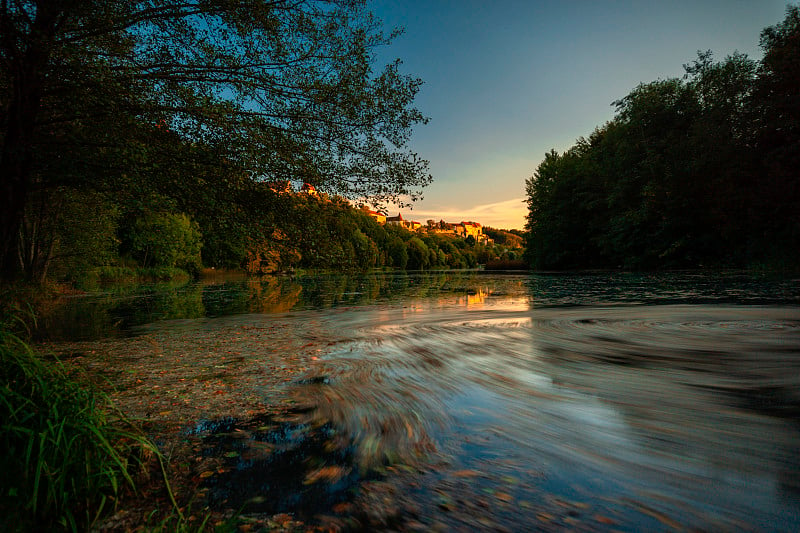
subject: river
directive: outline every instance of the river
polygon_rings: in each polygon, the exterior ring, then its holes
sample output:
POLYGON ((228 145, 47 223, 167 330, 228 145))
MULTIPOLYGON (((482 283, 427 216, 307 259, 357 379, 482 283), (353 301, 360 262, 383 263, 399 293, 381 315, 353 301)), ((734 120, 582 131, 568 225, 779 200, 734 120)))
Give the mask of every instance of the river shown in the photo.
POLYGON ((217 370, 192 379, 170 397, 180 416, 170 420, 182 434, 203 440, 203 451, 221 466, 203 479, 202 494, 211 505, 241 508, 244 513, 285 513, 328 526, 404 530, 537 530, 620 531, 701 529, 719 531, 800 531, 800 279, 753 278, 739 273, 588 274, 548 275, 436 272, 313 276, 256 280, 211 280, 179 286, 153 286, 72 298, 42 319, 39 341, 60 353, 79 353, 84 365, 104 367, 125 389, 167 375, 174 384, 202 367, 217 370), (281 402, 283 415, 258 416, 258 402, 281 402), (145 360, 144 346, 158 345, 145 360), (212 382, 207 396, 198 392, 212 382))

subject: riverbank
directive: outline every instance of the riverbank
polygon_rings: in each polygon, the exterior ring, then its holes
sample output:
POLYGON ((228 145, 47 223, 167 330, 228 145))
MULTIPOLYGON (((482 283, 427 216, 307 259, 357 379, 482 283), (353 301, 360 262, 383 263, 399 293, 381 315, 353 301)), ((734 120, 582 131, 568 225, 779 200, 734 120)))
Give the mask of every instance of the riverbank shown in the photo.
MULTIPOLYGON (((43 314, 79 293, 54 284, 45 287, 19 286, 4 293, 0 319, 0 360, 3 463, 7 478, 0 496, 0 523, 6 531, 27 531, 57 528, 100 531, 230 531, 241 529, 293 530, 301 525, 288 516, 238 519, 237 509, 209 509, 201 485, 211 473, 222 473, 221 458, 200 453, 200 436, 192 436, 192 429, 204 421, 248 417, 278 417, 287 407, 279 401, 277 390, 305 369, 303 353, 299 346, 283 346, 295 355, 269 367, 238 369, 235 380, 248 373, 259 381, 259 394, 225 379, 225 365, 244 361, 227 340, 257 342, 245 330, 223 331, 217 336, 176 340, 148 334, 135 338, 72 343, 28 343, 24 340, 36 328, 35 309, 43 314)), ((270 343, 281 349, 274 338, 270 343)))
MULTIPOLYGON (((735 481, 741 478, 766 486, 777 478, 790 495, 796 464, 788 453, 799 439, 784 419, 796 414, 795 356, 781 347, 796 345, 797 281, 738 275, 652 274, 497 275, 475 272, 373 273, 351 276, 286 277, 159 286, 64 299, 65 309, 41 319, 36 352, 57 354, 71 375, 100 387, 162 450, 185 525, 245 525, 253 529, 324 528, 414 531, 511 528, 598 530, 659 528, 668 523, 719 529, 771 520, 789 525, 794 507, 768 491, 753 505, 735 481), (701 484, 672 485, 688 454, 720 479, 712 511, 694 505, 708 495, 691 492, 701 484), (674 442, 654 456, 641 442, 674 442), (647 497, 638 489, 649 484, 668 498, 647 497), (737 446, 726 444, 735 433, 737 446)), ((174 514, 154 463, 136 498, 125 495, 116 513, 104 518, 103 527, 120 531, 180 518, 174 514)))
MULTIPOLYGON (((134 422, 163 453, 172 491, 188 524, 200 525, 206 519, 210 526, 223 526, 236 515, 237 509, 218 505, 212 511, 207 502, 209 478, 226 473, 225 457, 208 453, 203 444, 202 426, 225 420, 282 419, 293 403, 285 394, 285 384, 298 379, 307 370, 317 348, 284 335, 280 324, 268 327, 232 325, 210 332, 173 324, 170 331, 153 331, 136 337, 72 343, 45 343, 35 346, 39 354, 55 354, 73 378, 88 380, 107 395, 114 406, 134 422)), ((151 464, 150 478, 140 481, 136 495, 129 494, 116 513, 100 521, 101 530, 126 531, 170 517, 173 512, 162 481, 151 464)), ((244 522, 254 528, 299 527, 299 523, 286 516, 250 516, 244 522)))
POLYGON ((155 453, 155 446, 110 403, 106 395, 80 380, 71 379, 60 362, 37 356, 21 338, 10 331, 12 317, 4 316, 0 324, 0 446, 4 450, 0 463, 4 476, 0 498, 0 524, 5 531, 31 531, 60 529, 75 531, 88 529, 126 493, 136 489, 136 480, 155 453))

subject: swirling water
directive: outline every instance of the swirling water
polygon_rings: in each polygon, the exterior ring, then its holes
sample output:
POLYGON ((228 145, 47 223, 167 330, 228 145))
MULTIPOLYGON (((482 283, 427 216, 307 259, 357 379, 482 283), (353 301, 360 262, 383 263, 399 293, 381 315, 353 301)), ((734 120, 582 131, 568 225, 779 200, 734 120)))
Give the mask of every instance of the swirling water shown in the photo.
MULTIPOLYGON (((392 485, 382 501, 391 500, 400 524, 376 521, 372 524, 402 529, 510 529, 647 530, 695 528, 714 530, 800 530, 800 282, 796 280, 754 280, 745 276, 663 275, 506 276, 442 274, 432 277, 412 276, 377 285, 371 280, 353 282, 324 306, 302 302, 280 309, 281 320, 303 324, 303 335, 320 346, 316 363, 308 375, 290 385, 290 392, 302 409, 296 421, 311 427, 325 427, 352 452, 353 469, 380 471, 392 485)), ((241 320, 271 320, 272 315, 246 311, 241 320)))
POLYGON ((621 522, 645 520, 629 515, 623 508, 655 509, 676 523, 793 530, 797 527, 800 464, 798 444, 800 314, 794 309, 679 306, 655 307, 584 307, 568 309, 520 309, 448 310, 399 312, 397 316, 353 313, 348 324, 359 336, 325 355, 316 371, 325 380, 314 380, 296 393, 315 407, 314 415, 358 438, 364 453, 400 454, 432 447, 448 456, 453 471, 478 470, 483 482, 521 502, 541 496, 525 488, 528 484, 578 501, 600 497, 613 503, 593 510, 621 522))

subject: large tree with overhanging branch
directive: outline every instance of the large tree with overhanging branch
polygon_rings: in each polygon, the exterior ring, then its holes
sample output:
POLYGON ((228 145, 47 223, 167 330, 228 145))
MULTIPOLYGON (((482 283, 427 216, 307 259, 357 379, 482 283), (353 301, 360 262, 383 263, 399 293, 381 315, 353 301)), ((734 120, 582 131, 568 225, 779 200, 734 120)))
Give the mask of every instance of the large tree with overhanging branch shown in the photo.
POLYGON ((385 33, 380 23, 360 0, 146 0, 0 0, 0 235, 0 276, 6 280, 19 273, 19 229, 30 195, 64 186, 102 190, 144 192, 160 179, 157 187, 191 191, 264 181, 304 180, 323 190, 353 198, 366 196, 381 201, 417 198, 430 180, 426 162, 407 148, 412 127, 427 120, 412 104, 422 81, 402 74, 399 60, 374 71, 376 48, 389 44, 397 32, 385 33))

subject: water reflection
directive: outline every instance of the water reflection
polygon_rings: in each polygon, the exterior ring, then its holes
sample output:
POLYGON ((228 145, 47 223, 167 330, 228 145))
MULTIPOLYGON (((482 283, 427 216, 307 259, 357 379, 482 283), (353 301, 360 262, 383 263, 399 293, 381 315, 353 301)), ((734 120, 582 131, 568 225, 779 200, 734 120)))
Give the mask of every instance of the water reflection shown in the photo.
MULTIPOLYGON (((533 307, 525 311, 454 307, 413 313, 364 310, 336 320, 335 328, 358 332, 358 338, 328 353, 314 371, 325 379, 311 380, 296 389, 297 398, 311 403, 313 423, 332 423, 347 439, 355 439, 361 464, 389 461, 416 462, 421 452, 438 451, 449 465, 415 490, 428 494, 421 501, 434 501, 455 472, 480 471, 482 488, 503 494, 510 501, 530 503, 555 494, 590 507, 593 514, 635 529, 681 524, 715 528, 797 530, 800 507, 798 496, 800 428, 797 415, 800 404, 800 311, 797 307, 715 306, 624 306, 564 308, 533 307)), ((536 512, 523 516, 485 510, 495 524, 524 529, 537 526, 536 512)), ((462 520, 448 513, 439 518, 456 526, 462 520)), ((434 516, 441 513, 434 504, 424 511, 434 516)), ((601 523, 590 523, 590 529, 605 529, 601 523)))
POLYGON ((382 303, 422 301, 450 305, 456 301, 468 306, 518 307, 530 304, 537 307, 607 303, 641 304, 648 303, 748 303, 753 304, 800 303, 800 293, 797 280, 754 278, 740 274, 710 275, 673 273, 657 274, 529 275, 501 275, 472 271, 436 271, 432 272, 375 272, 356 275, 326 274, 308 276, 229 280, 214 278, 189 283, 111 286, 102 292, 69 298, 40 317, 39 339, 84 340, 131 334, 138 326, 164 320, 189 319, 248 313, 279 313, 302 309, 326 309, 382 303))
MULTIPOLYGON (((131 285, 109 287, 107 291, 67 298, 64 303, 40 317, 38 335, 40 340, 87 340, 135 333, 138 326, 164 320, 189 319, 251 313, 266 314, 283 313, 291 310, 324 309, 394 302, 410 299, 423 299, 454 296, 462 298, 465 304, 480 305, 495 289, 496 281, 488 281, 478 273, 451 272, 409 273, 376 272, 358 275, 325 274, 297 277, 273 277, 227 280, 215 278, 177 284, 131 285)), ((524 292, 522 281, 518 279, 512 288, 518 293, 524 292)))
MULTIPOLYGON (((310 372, 289 386, 298 408, 292 427, 325 428, 322 449, 347 450, 334 460, 350 462, 340 471, 327 464, 317 467, 373 481, 367 473, 381 472, 389 484, 397 529, 624 530, 682 529, 794 531, 800 529, 800 299, 797 280, 755 280, 744 276, 652 275, 538 276, 437 273, 424 275, 386 274, 192 285, 175 289, 172 297, 125 296, 107 311, 109 317, 125 315, 124 323, 107 322, 110 332, 143 331, 132 326, 160 317, 233 315, 204 321, 203 327, 270 324, 279 316, 283 333, 320 350, 310 372), (166 305, 183 293, 191 303, 166 305)), ((351 504, 374 508, 376 488, 368 482, 351 504)), ((314 510, 314 502, 302 501, 280 511, 314 510)), ((363 528, 390 527, 378 518, 363 518, 363 528)), ((239 491, 244 477, 230 476, 239 491)), ((254 355, 269 348, 259 344, 250 350, 254 355)), ((175 324, 163 320, 158 328, 175 328, 175 324)), ((299 465, 317 464, 298 456, 299 465)))

